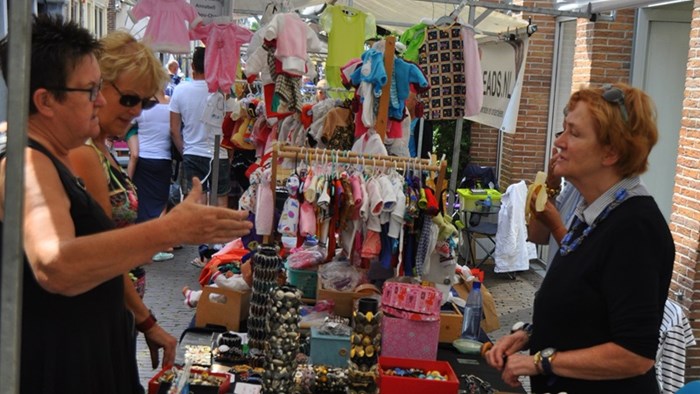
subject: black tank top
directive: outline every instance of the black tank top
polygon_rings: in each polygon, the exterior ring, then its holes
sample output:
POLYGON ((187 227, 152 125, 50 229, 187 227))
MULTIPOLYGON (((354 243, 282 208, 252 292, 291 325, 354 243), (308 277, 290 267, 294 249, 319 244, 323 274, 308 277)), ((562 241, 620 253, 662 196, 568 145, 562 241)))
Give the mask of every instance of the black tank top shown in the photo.
MULTIPOLYGON (((139 382, 133 340, 133 321, 125 306, 122 276, 118 276, 101 284, 93 289, 77 296, 70 297, 49 293, 38 284, 28 263, 25 255, 24 266, 22 312, 21 378, 21 393, 140 393, 144 391, 139 382)), ((70 212, 78 237, 113 229, 113 224, 96 201, 89 195, 78 178, 46 149, 31 139, 27 145, 52 159, 71 204, 70 212)), ((3 223, 0 222, 1 235, 3 223)))

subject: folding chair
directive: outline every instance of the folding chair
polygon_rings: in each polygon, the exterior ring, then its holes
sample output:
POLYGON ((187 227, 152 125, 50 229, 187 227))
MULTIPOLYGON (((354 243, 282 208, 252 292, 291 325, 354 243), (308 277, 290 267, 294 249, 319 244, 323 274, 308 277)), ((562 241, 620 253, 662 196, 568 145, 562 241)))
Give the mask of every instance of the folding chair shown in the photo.
POLYGON ((469 215, 469 226, 465 229, 467 241, 469 246, 469 256, 468 265, 475 268, 479 267, 487 260, 493 257, 495 250, 495 238, 498 226, 497 219, 500 206, 496 205, 488 206, 483 205, 483 201, 476 201, 476 210, 472 211, 466 211, 469 215), (486 255, 477 262, 476 250, 477 245, 486 255), (478 241, 485 238, 492 244, 490 245, 478 241))

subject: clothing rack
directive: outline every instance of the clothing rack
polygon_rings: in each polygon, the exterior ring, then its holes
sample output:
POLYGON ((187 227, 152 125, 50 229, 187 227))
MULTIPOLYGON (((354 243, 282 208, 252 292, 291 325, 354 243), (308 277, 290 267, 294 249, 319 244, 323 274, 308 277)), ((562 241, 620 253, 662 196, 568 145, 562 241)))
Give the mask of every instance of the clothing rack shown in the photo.
MULTIPOLYGON (((426 171, 437 172, 437 181, 435 185, 435 191, 436 195, 440 195, 443 189, 442 185, 445 178, 447 163, 444 159, 437 160, 437 158, 427 159, 381 155, 360 154, 349 151, 334 150, 283 145, 279 143, 275 143, 272 150, 270 186, 274 197, 276 191, 278 163, 277 165, 278 158, 301 159, 312 161, 316 161, 328 158, 337 163, 358 164, 381 168, 415 169, 421 171, 426 171)), ((267 235, 263 237, 263 243, 269 243, 271 237, 267 235)))

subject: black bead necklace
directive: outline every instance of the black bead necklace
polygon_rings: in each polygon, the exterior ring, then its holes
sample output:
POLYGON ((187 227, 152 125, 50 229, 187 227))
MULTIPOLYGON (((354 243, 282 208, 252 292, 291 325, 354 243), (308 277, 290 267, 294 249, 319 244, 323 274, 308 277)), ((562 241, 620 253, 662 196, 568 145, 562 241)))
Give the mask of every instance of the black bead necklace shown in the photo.
POLYGON ((604 209, 596 218, 591 225, 584 229, 581 235, 575 239, 572 239, 574 234, 583 222, 576 216, 570 230, 564 237, 561 242, 559 253, 563 256, 565 256, 574 251, 583 241, 597 226, 601 222, 608 216, 610 212, 622 203, 627 197, 627 190, 624 187, 615 193, 615 199, 607 205, 604 209))

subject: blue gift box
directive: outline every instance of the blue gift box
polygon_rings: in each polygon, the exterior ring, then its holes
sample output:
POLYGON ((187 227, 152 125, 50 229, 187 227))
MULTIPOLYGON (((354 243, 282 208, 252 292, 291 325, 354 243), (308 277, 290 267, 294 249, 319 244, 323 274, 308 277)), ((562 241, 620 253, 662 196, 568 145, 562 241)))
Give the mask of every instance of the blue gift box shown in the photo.
POLYGON ((311 337, 310 362, 316 365, 320 364, 335 367, 339 367, 343 368, 347 366, 350 350, 350 336, 345 336, 325 335, 320 333, 318 328, 312 326, 311 331, 311 337))

